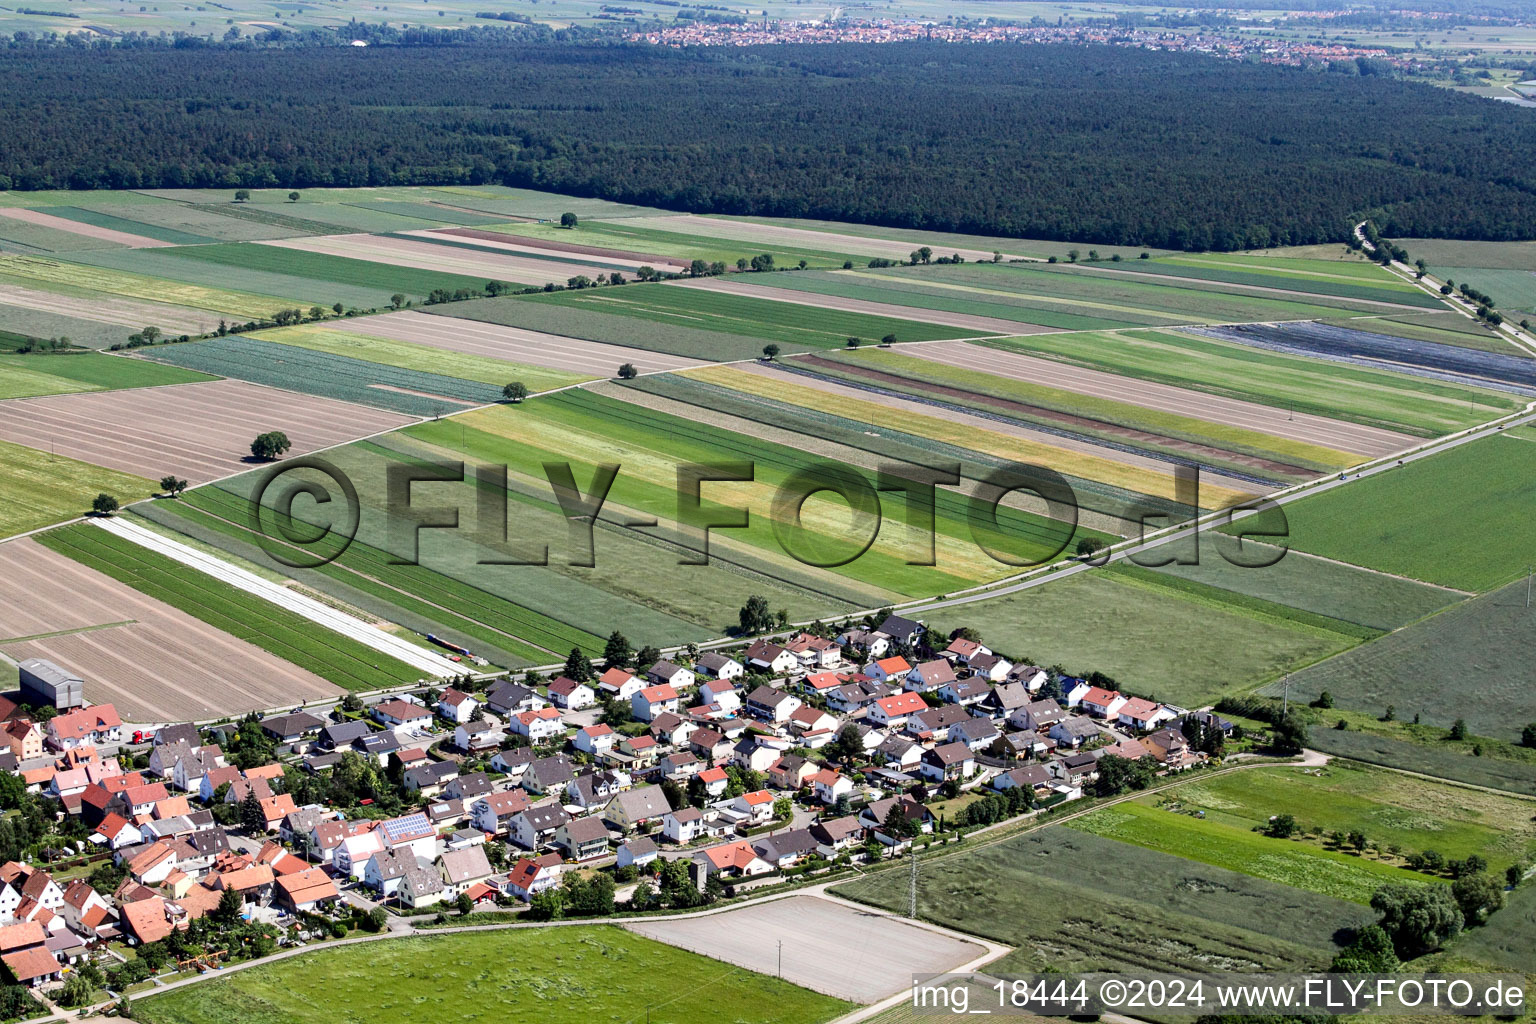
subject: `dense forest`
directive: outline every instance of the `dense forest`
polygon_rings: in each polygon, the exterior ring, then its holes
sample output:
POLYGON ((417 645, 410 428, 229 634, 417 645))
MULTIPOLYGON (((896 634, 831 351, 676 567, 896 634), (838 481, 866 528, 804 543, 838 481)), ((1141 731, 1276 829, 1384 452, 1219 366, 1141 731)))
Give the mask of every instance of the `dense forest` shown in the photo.
POLYGON ((139 51, 13 50, 0 53, 0 182, 16 188, 295 187, 498 182, 694 211, 816 217, 887 225, 1183 248, 1226 248, 1345 239, 1353 219, 1369 214, 1387 235, 1497 239, 1536 238, 1536 121, 1527 110, 1401 82, 1113 47, 922 44, 793 46, 695 51, 553 44, 492 47, 139 51))

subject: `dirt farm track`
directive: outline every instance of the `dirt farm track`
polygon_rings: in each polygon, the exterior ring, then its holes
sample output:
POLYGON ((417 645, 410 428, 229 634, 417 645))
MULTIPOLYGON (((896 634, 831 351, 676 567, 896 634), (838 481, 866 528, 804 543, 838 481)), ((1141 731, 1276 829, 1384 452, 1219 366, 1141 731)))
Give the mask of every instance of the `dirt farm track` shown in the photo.
POLYGON ((207 719, 312 700, 343 692, 327 681, 25 538, 0 544, 0 652, 15 662, 41 656, 74 671, 85 680, 85 698, 92 703, 114 703, 126 723, 150 723, 207 719))
POLYGON ((249 445, 257 434, 272 430, 283 430, 292 442, 290 457, 415 421, 410 417, 342 401, 302 395, 234 380, 20 399, 0 403, 0 439, 156 480, 170 472, 197 484, 249 469, 249 445))

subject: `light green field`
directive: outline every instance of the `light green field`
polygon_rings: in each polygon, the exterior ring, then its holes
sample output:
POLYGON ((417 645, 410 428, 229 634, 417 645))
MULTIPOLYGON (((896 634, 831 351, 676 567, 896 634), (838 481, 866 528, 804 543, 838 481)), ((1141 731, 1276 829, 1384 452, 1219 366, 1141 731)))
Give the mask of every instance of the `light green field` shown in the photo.
POLYGON ((250 336, 267 341, 413 370, 476 381, 501 386, 513 381, 521 381, 534 393, 593 379, 587 376, 482 356, 454 352, 327 328, 320 325, 301 325, 260 332, 250 336))
MULTIPOLYGON (((1500 242, 1408 238, 1397 240, 1409 253, 1412 258, 1424 258, 1435 276, 1442 278, 1448 273, 1445 268, 1450 266, 1494 268, 1536 271, 1536 241, 1500 242)), ((1452 280, 1460 280, 1451 273, 1452 280)))
POLYGON ((1536 432, 1524 427, 1489 437, 1287 506, 1292 548, 1462 590, 1485 591, 1521 575, 1536 561, 1536 535, 1518 525, 1528 522, 1536 506, 1531 480, 1536 473, 1536 432))
POLYGON ((764 253, 771 254, 778 266, 795 266, 803 258, 811 266, 841 266, 847 260, 860 267, 868 262, 868 258, 823 249, 763 243, 755 246, 747 241, 733 243, 714 237, 691 235, 648 226, 646 220, 632 219, 624 221, 583 221, 574 229, 566 229, 552 223, 517 223, 494 226, 490 229, 511 235, 644 253, 682 260, 702 259, 708 262, 723 262, 733 269, 738 258, 749 258, 764 253))
POLYGON ((1068 827, 1194 860, 1310 892, 1367 905, 1372 895, 1385 884, 1433 884, 1427 876, 1362 856, 1355 856, 1298 841, 1271 838, 1244 828, 1171 810, 1142 801, 1131 801, 1068 822, 1068 827))
POLYGON ((1017 662, 1061 666, 1071 673, 1103 672, 1129 692, 1194 708, 1353 645, 1358 639, 1256 610, 1239 607, 1214 589, 1206 597, 1145 586, 1122 574, 1089 572, 997 598, 924 614, 925 621, 944 632, 964 625, 978 630, 987 643, 1017 662))
POLYGON ((77 352, 64 354, 0 355, 0 399, 111 389, 143 387, 211 380, 216 378, 205 374, 136 359, 77 352))
POLYGON ((1442 783, 1339 758, 1323 769, 1281 768, 1227 774, 1180 787, 1173 798, 1184 811, 1203 810, 1207 822, 1243 829, 1266 826, 1273 815, 1291 814, 1302 829, 1348 832, 1357 829, 1384 851, 1396 845, 1404 855, 1432 849, 1453 860, 1477 854, 1486 859, 1495 873, 1536 851, 1536 829, 1530 801, 1442 783))
POLYGON ((1529 311, 1536 308, 1536 271, 1521 269, 1506 269, 1456 266, 1436 269, 1441 277, 1453 280, 1459 285, 1465 283, 1491 296, 1496 302, 1498 307, 1508 315, 1510 311, 1529 311))
POLYGON ((982 339, 975 344, 1048 357, 1070 363, 1275 406, 1426 436, 1446 434, 1519 408, 1514 395, 1259 349, 1172 331, 1120 331, 1032 336, 1000 340, 982 339))
POLYGON ((0 255, 0 273, 55 285, 222 312, 250 318, 266 318, 281 309, 290 307, 293 303, 281 299, 174 282, 135 273, 90 266, 42 257, 0 255))
MULTIPOLYGON (((764 217, 740 217, 723 216, 714 218, 723 222, 739 221, 879 239, 889 239, 917 246, 928 245, 939 255, 957 249, 972 248, 1042 258, 1054 255, 1065 260, 1070 249, 1082 247, 1075 243, 1041 239, 1028 239, 917 230, 807 219, 764 217)), ((1168 250, 1120 246, 1098 246, 1099 250, 1106 259, 1117 253, 1124 259, 1135 259, 1142 251, 1157 255, 1166 254, 1168 250)), ((868 261, 868 256, 854 262, 859 265, 868 261)))
POLYGON ((238 1019, 249 1024, 331 1024, 340 1005, 349 1020, 387 1020, 395 1024, 441 1024, 445 1020, 494 1019, 515 1024, 578 1024, 651 1018, 654 1024, 715 1024, 722 1021, 752 1021, 756 1024, 818 1024, 853 1009, 853 1005, 609 926, 580 926, 529 930, 510 930, 394 939, 322 951, 243 971, 167 994, 134 1000, 135 1018, 148 1024, 204 1024, 208 1021, 238 1019))
POLYGON ((148 480, 0 440, 0 536, 9 536, 83 515, 89 511, 91 502, 99 493, 111 493, 123 504, 150 496, 159 489, 148 480))

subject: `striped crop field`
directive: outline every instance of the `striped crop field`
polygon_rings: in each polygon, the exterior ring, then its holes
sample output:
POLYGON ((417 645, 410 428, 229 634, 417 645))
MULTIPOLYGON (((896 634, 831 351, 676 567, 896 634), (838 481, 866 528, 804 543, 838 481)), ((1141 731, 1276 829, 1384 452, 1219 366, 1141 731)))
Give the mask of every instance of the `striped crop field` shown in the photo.
POLYGON ((44 257, 0 254, 0 276, 35 282, 42 286, 87 295, 105 293, 126 298, 148 300, 163 304, 178 305, 251 319, 267 318, 293 303, 272 297, 169 281, 128 271, 108 269, 44 257))

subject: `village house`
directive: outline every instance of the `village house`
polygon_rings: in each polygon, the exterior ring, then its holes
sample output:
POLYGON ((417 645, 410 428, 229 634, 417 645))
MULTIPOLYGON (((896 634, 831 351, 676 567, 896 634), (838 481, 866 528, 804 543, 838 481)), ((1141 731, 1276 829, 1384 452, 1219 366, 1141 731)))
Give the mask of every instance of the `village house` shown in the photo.
POLYGON ((909 717, 904 727, 904 732, 925 742, 942 742, 946 739, 951 726, 967 720, 972 717, 966 708, 952 703, 936 707, 926 708, 909 717))
POLYGON ((596 693, 592 687, 587 684, 561 676, 550 682, 547 687, 549 698, 556 707, 569 711, 580 710, 596 705, 596 693))
POLYGON ((399 733, 414 733, 428 730, 432 722, 432 712, 422 705, 399 699, 391 699, 375 705, 369 710, 372 718, 387 728, 399 733))
POLYGON ((1103 734, 1102 731, 1090 718, 1080 715, 1063 719, 1051 725, 1047 734, 1060 745, 1075 749, 1103 734))
POLYGON ((609 851, 609 831, 599 817, 583 817, 569 820, 558 828, 553 839, 554 845, 563 849, 569 861, 580 862, 606 856, 609 851))
POLYGON ((1118 708, 1117 719, 1120 725, 1142 732, 1150 731, 1175 718, 1175 712, 1160 704, 1140 698, 1133 698, 1127 700, 1118 708))
POLYGON ((751 691, 746 698, 745 709, 748 714, 767 722, 778 724, 786 722, 794 712, 804 704, 800 699, 784 691, 763 684, 751 691))
MULTIPOLYGON (((799 671, 808 672, 833 668, 841 662, 841 648, 835 641, 802 632, 789 640, 783 647, 797 659, 799 671)), ((769 669, 775 674, 780 674, 778 669, 769 669)))
POLYGON ((645 681, 622 668, 610 667, 603 672, 599 678, 598 692, 609 698, 621 701, 629 701, 633 695, 645 686, 645 681))
POLYGON ((941 686, 936 690, 936 695, 945 702, 971 708, 978 704, 992 692, 992 686, 985 680, 974 676, 952 681, 941 686))
POLYGON ((773 833, 755 840, 751 845, 758 856, 778 870, 789 868, 805 858, 817 852, 818 842, 809 828, 797 828, 773 833))
POLYGON ((455 749, 468 753, 478 753, 495 748, 505 740, 505 733, 495 727, 493 723, 483 720, 471 721, 456 725, 453 742, 455 749))
POLYGON ((43 728, 31 720, 24 718, 16 718, 4 724, 5 743, 18 760, 26 760, 43 756, 44 751, 44 740, 45 734, 43 728))
POLYGON ((537 893, 558 885, 562 872, 562 857, 554 853, 534 858, 522 858, 513 867, 508 876, 505 890, 508 895, 526 902, 530 901, 537 893))
POLYGON ((745 650, 744 657, 748 668, 757 671, 777 676, 781 676, 801 668, 801 661, 796 655, 784 647, 767 640, 757 640, 745 650))
POLYGON ((913 646, 923 639, 927 628, 922 622, 909 619, 893 613, 876 627, 877 631, 891 638, 894 643, 900 646, 913 646))
POLYGON ((809 777, 808 781, 817 800, 824 805, 833 806, 843 797, 851 797, 855 788, 853 781, 835 769, 826 768, 809 777))
POLYGON ((911 664, 902 656, 892 656, 868 663, 862 670, 863 675, 875 682, 882 683, 889 682, 894 686, 902 685, 912 670, 911 664))
POLYGON ((712 651, 703 653, 696 661, 695 666, 696 674, 725 682, 741 678, 745 673, 745 667, 738 661, 724 654, 712 651))
POLYGON ((527 686, 507 680, 503 680, 494 684, 485 693, 485 703, 488 708, 504 718, 521 712, 537 710, 546 706, 547 702, 536 692, 527 686))
POLYGON ((1028 731, 1048 731, 1052 726, 1068 717, 1068 713, 1055 701, 1043 699, 1030 702, 1014 710, 1007 719, 1009 725, 1017 729, 1028 731))
POLYGON ((657 859, 659 852, 655 842, 648 837, 637 837, 630 840, 619 848, 616 858, 616 866, 621 869, 632 867, 641 868, 652 863, 657 859))
POLYGON ((691 689, 695 685, 696 677, 692 671, 669 661, 662 660, 655 663, 645 674, 648 686, 669 686, 678 691, 691 689))
POLYGON ((956 678, 953 666, 950 662, 942 659, 935 659, 918 664, 909 671, 905 677, 904 688, 911 691, 924 692, 932 692, 947 684, 954 682, 956 678))
POLYGON ((48 721, 46 729, 48 746, 60 751, 68 751, 84 745, 96 747, 119 744, 122 738, 122 722, 112 703, 76 709, 54 717, 48 721))
POLYGON ((919 769, 924 777, 940 782, 964 780, 975 772, 974 752, 964 744, 959 742, 942 744, 922 753, 919 769))
POLYGON ((671 684, 660 684, 641 689, 631 697, 631 711, 636 719, 643 722, 650 722, 663 713, 676 713, 679 708, 679 698, 676 690, 671 684))
POLYGON ((602 812, 602 818, 620 832, 627 833, 633 831, 646 822, 657 821, 673 810, 660 786, 646 786, 619 793, 609 803, 602 812))
POLYGON ((890 638, 874 630, 854 629, 845 632, 837 637, 836 641, 845 651, 844 657, 849 658, 847 651, 853 651, 867 659, 878 659, 885 655, 891 645, 890 638))
POLYGON ((437 714, 451 724, 456 725, 467 723, 472 719, 475 709, 481 706, 480 701, 471 695, 460 690, 451 687, 442 691, 436 705, 437 714))
POLYGON ((605 724, 598 724, 580 728, 573 738, 573 749, 596 757, 610 750, 616 741, 617 735, 611 727, 605 724))
POLYGON ((761 858, 749 843, 742 840, 702 850, 694 856, 694 862, 705 872, 705 877, 716 875, 726 878, 738 878, 751 877, 772 872, 773 866, 761 858))
POLYGON ((507 719, 508 733, 527 737, 532 744, 539 745, 545 744, 565 735, 566 727, 562 719, 560 710, 551 706, 538 709, 519 712, 512 715, 507 719))
POLYGON ((509 822, 508 835, 511 842, 525 849, 535 850, 551 841, 558 830, 570 820, 570 816, 559 803, 549 803, 529 807, 513 815, 509 822))
POLYGON ((948 730, 947 740, 964 744, 973 751, 984 751, 995 743, 1002 735, 996 725, 989 718, 971 717, 964 721, 951 725, 948 730))
POLYGON ((484 845, 481 843, 460 848, 447 850, 439 856, 438 867, 443 881, 455 895, 466 891, 476 885, 487 881, 494 873, 488 859, 484 845))
POLYGON ((494 792, 472 802, 469 806, 472 825, 483 833, 506 836, 513 816, 527 809, 530 805, 530 799, 527 793, 520 789, 494 792))

